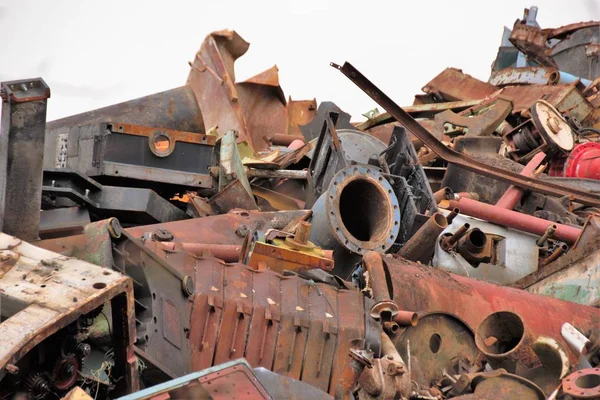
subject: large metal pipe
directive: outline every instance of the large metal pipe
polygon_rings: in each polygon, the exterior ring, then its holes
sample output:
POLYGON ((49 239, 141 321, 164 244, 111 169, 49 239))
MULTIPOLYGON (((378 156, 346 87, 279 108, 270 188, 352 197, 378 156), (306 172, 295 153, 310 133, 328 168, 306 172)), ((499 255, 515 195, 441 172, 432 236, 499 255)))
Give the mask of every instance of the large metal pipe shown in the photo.
POLYGON ((400 212, 398 200, 387 180, 373 167, 362 165, 346 167, 335 175, 326 191, 321 195, 312 208, 313 214, 310 241, 322 248, 334 250, 334 260, 335 266, 333 273, 347 278, 354 267, 367 252, 372 251, 383 253, 391 247, 398 235, 400 223, 400 212))
MULTIPOLYGON (((440 269, 422 266, 404 259, 386 259, 394 290, 394 298, 400 309, 420 311, 424 310, 450 313, 458 317, 474 330, 490 314, 500 311, 508 311, 518 314, 522 320, 526 321, 529 330, 534 337, 546 336, 555 339, 567 349, 568 345, 561 335, 561 328, 566 320, 584 332, 592 328, 600 326, 600 309, 582 305, 545 296, 537 295, 521 290, 508 287, 504 287, 478 280, 448 273, 440 269)), ((578 359, 574 354, 569 354, 572 363, 578 359)))
MULTIPOLYGON (((541 236, 546 232, 549 221, 529 215, 473 200, 464 198, 458 200, 445 200, 441 202, 439 206, 447 209, 460 208, 461 213, 496 224, 541 236)), ((554 235, 556 239, 572 244, 576 242, 581 233, 581 228, 574 227, 562 224, 556 224, 557 228, 554 235)))
POLYGON ((27 241, 39 240, 38 234, 39 230, 42 192, 43 158, 45 138, 47 100, 50 96, 50 89, 41 78, 3 82, 0 87, 0 95, 2 99, 2 119, 0 137, 0 230, 1 231, 27 241))
POLYGON ((448 225, 446 218, 442 213, 434 213, 406 243, 402 248, 399 253, 401 256, 414 261, 419 261, 422 263, 427 263, 431 257, 437 239, 442 232, 448 225))
MULTIPOLYGON (((511 210, 515 207, 522 197, 522 196, 525 191, 524 189, 511 185, 502 196, 496 203, 496 206, 507 209, 511 210)), ((521 175, 530 177, 533 176, 534 171, 539 167, 545 158, 547 154, 540 152, 533 157, 527 164, 520 173, 521 175)))

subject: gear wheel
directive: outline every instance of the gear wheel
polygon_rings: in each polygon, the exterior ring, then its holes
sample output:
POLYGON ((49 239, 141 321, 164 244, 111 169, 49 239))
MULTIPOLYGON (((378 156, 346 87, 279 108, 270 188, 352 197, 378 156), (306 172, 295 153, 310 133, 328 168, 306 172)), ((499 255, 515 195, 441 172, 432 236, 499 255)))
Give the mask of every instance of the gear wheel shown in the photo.
POLYGON ((65 391, 74 386, 77 381, 79 372, 83 363, 79 356, 70 356, 72 357, 58 359, 53 368, 52 372, 53 384, 58 390, 65 391))
POLYGON ((41 372, 34 372, 29 375, 25 380, 24 387, 30 400, 40 400, 45 398, 51 391, 50 379, 47 373, 41 372))

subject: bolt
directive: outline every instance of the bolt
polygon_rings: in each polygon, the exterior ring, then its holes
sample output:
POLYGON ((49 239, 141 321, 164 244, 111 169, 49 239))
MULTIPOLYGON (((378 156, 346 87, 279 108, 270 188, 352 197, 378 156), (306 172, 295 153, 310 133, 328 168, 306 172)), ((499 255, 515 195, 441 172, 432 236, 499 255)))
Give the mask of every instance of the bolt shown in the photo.
POLYGON ((190 296, 194 294, 195 290, 195 285, 193 279, 188 275, 187 275, 183 277, 182 282, 182 287, 183 291, 186 296, 190 296))
POLYGON ((240 237, 245 237, 250 229, 250 227, 249 226, 245 224, 240 224, 235 231, 236 235, 237 235, 240 237))
POLYGON ((51 187, 55 187, 56 183, 55 179, 54 181, 53 179, 51 182, 51 187))
POLYGON ((81 358, 86 358, 91 352, 91 347, 89 344, 85 343, 81 343, 77 346, 77 350, 81 358))
POLYGON ((294 239, 298 242, 303 244, 307 243, 310 236, 311 230, 311 224, 307 222, 301 221, 297 226, 294 239))
POLYGON ((85 191, 85 197, 87 198, 89 195, 90 191, 91 190, 87 189, 85 191))
POLYGON ((107 229, 109 233, 112 238, 117 239, 121 237, 122 232, 122 228, 118 220, 119 219, 112 217, 114 218, 110 218, 107 228, 107 229))
POLYGON ((63 376, 67 378, 70 378, 74 376, 76 372, 75 366, 74 365, 69 363, 63 368, 63 376))

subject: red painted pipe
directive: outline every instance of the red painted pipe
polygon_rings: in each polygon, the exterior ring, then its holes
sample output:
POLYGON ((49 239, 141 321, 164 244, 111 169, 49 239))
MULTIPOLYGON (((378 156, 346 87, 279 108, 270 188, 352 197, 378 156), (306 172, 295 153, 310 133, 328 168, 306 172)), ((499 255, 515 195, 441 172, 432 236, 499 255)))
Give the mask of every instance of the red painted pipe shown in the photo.
MULTIPOLYGON (((385 258, 393 285, 394 299, 401 309, 408 310, 452 313, 465 322, 472 330, 476 329, 487 316, 495 312, 508 311, 518 314, 523 320, 534 337, 545 336, 553 338, 562 344, 568 352, 569 347, 562 337, 561 328, 564 322, 569 322, 584 332, 592 328, 600 328, 600 309, 531 293, 526 291, 498 285, 446 272, 440 269, 420 265, 401 258, 393 259, 385 258)), ((569 351, 571 361, 577 361, 577 355, 569 351)))
MULTIPOLYGON (((513 185, 511 185, 506 191, 501 198, 497 201, 496 206, 506 209, 512 210, 517 204, 521 198, 524 192, 524 190, 513 185)), ((520 173, 521 175, 531 177, 533 173, 541 164, 545 158, 547 154, 540 152, 533 157, 523 169, 520 173)))
MULTIPOLYGON (((462 214, 481 219, 499 225, 519 230, 541 236, 544 234, 550 222, 546 220, 511 210, 509 210, 470 199, 464 198, 457 200, 445 200, 440 203, 439 207, 447 209, 459 208, 462 214)), ((554 237, 559 240, 572 244, 576 242, 581 233, 581 228, 556 223, 557 227, 554 237)))

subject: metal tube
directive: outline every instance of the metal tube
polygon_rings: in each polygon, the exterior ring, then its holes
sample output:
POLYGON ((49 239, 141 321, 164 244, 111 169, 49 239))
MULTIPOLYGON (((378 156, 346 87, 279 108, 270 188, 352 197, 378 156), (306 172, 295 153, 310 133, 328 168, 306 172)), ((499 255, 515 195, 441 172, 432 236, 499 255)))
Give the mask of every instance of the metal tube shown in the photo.
POLYGON ((289 179, 293 179, 304 180, 308 178, 308 170, 265 170, 248 168, 246 172, 248 178, 270 178, 289 179))
POLYGON ((467 198, 479 201, 480 198, 478 194, 473 192, 459 192, 455 194, 455 199, 463 198, 467 198))
POLYGON ((384 321, 382 325, 384 332, 388 334, 389 335, 393 335, 397 333, 400 329, 400 328, 399 324, 394 321, 384 321))
POLYGON ((375 303, 371 308, 370 313, 371 317, 382 322, 390 322, 395 314, 398 312, 398 307, 391 299, 387 283, 386 275, 382 258, 380 254, 371 250, 363 256, 363 265, 368 275, 367 284, 371 291, 371 295, 375 303))
MULTIPOLYGON (((477 218, 506 227, 520 230, 537 235, 543 235, 548 225, 548 221, 543 219, 514 211, 501 208, 496 206, 465 198, 460 198, 459 200, 449 201, 442 201, 439 207, 449 209, 459 207, 462 213, 477 218)), ((581 228, 574 227, 562 224, 556 224, 557 228, 554 236, 559 240, 572 244, 576 242, 581 233, 581 228)))
POLYGON ((38 240, 42 191, 43 159, 45 139, 47 100, 50 96, 50 89, 40 77, 35 79, 2 82, 0 89, 2 100, 2 119, 0 137, 0 193, 0 231, 27 241, 38 240))
POLYGON ((441 201, 445 199, 450 200, 454 198, 454 194, 452 190, 448 187, 444 187, 434 193, 433 192, 433 197, 437 205, 440 201, 441 201))
POLYGON ((398 312, 394 317, 393 321, 397 323, 398 325, 403 326, 416 326, 418 323, 418 315, 416 312, 406 311, 398 311, 398 312))
POLYGON ((458 208, 454 208, 446 217, 448 224, 450 225, 456 216, 459 215, 460 211, 458 208))
POLYGON ((270 140, 273 145, 282 146, 289 146, 292 142, 296 140, 300 140, 304 142, 306 142, 306 138, 304 136, 298 135, 280 134, 282 133, 276 134, 278 133, 271 135, 270 140))
POLYGON ((537 246, 539 247, 543 247, 545 243, 555 232, 557 228, 558 227, 554 224, 550 224, 544 233, 536 242, 537 246))
POLYGON ((401 256, 414 261, 419 261, 423 263, 427 263, 433 251, 433 248, 440 234, 448 225, 446 218, 443 214, 436 212, 421 227, 403 246, 399 253, 401 256))
POLYGON ((559 258, 562 254, 568 250, 568 246, 565 244, 561 244, 563 245, 558 246, 552 254, 541 262, 539 266, 540 267, 546 266, 554 261, 559 258))
POLYGON ((220 259, 226 262, 238 262, 240 256, 242 245, 229 245, 215 244, 195 243, 169 242, 162 242, 161 244, 165 250, 174 251, 182 250, 191 254, 198 256, 202 256, 207 254, 211 254, 216 258, 220 259))
MULTIPOLYGON (((515 186, 511 185, 497 202, 496 206, 503 208, 512 210, 517 204, 520 200, 525 190, 515 186)), ((540 152, 533 157, 527 164, 520 173, 521 175, 530 177, 534 175, 535 170, 539 167, 545 158, 547 154, 540 152)))
POLYGON ((590 340, 572 325, 569 323, 565 322, 561 328, 561 334, 563 338, 569 346, 570 349, 578 356, 585 354, 587 347, 591 344, 590 340))
POLYGON ((465 224, 461 226, 450 236, 443 236, 442 241, 444 250, 449 249, 457 243, 467 232, 470 228, 470 224, 469 223, 465 223, 465 224))

